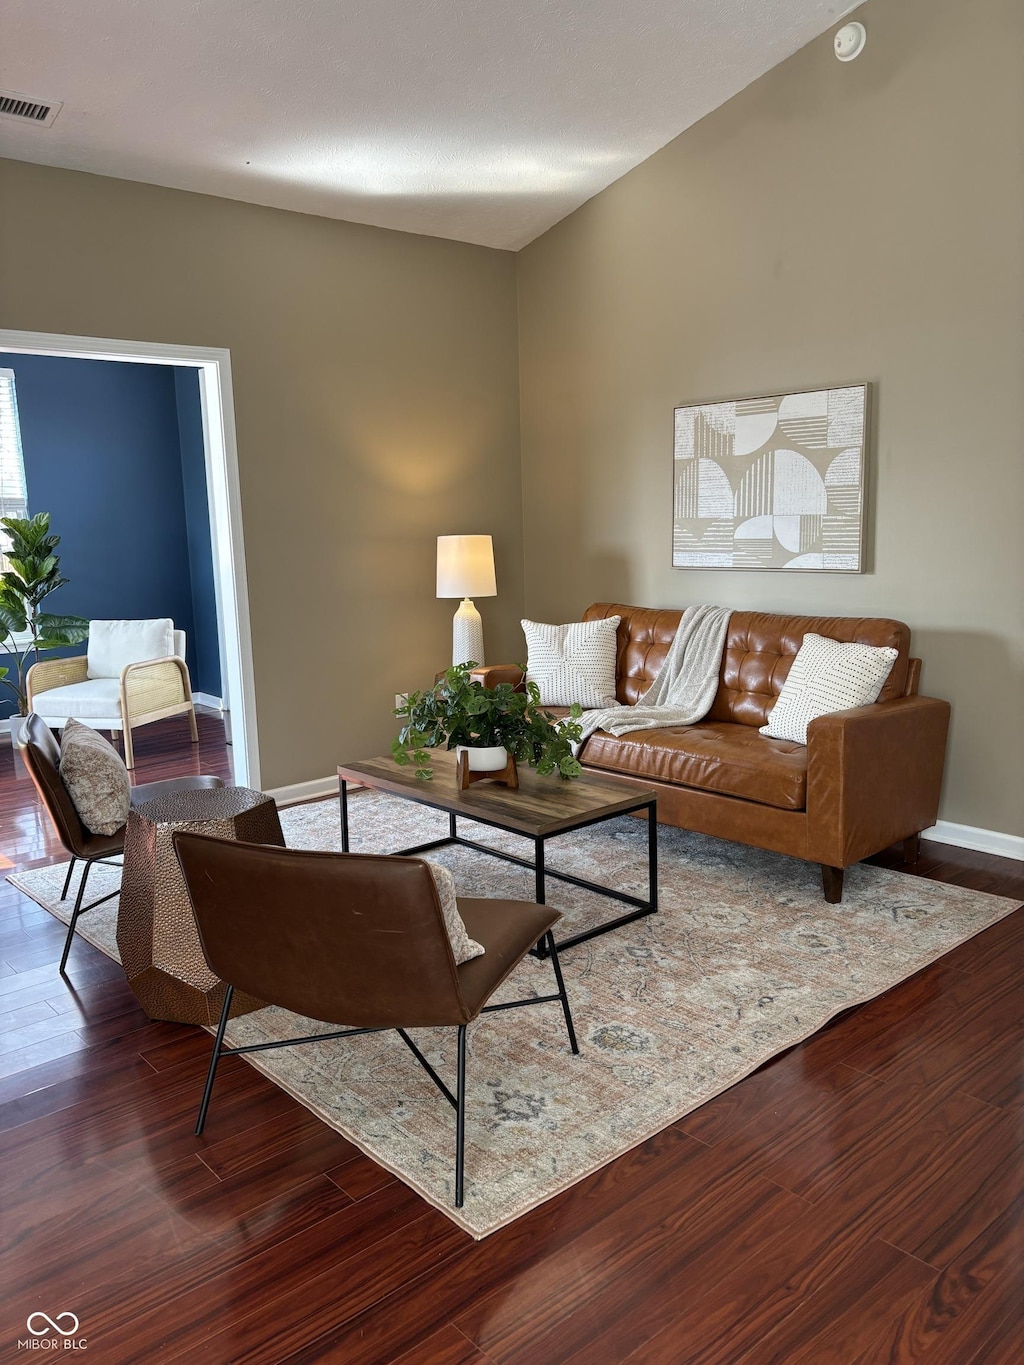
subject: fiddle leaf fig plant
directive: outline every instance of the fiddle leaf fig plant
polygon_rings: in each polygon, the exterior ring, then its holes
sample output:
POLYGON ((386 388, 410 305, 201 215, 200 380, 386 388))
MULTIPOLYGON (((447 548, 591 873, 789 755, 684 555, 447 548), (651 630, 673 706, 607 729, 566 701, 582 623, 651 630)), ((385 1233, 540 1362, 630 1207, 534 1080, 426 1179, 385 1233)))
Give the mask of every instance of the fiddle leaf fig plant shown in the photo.
POLYGON ((528 680, 520 690, 507 682, 490 689, 470 676, 477 664, 470 662, 450 667, 430 690, 411 692, 393 714, 405 722, 392 745, 392 756, 399 766, 416 765, 416 777, 429 781, 433 774, 428 750, 443 746, 449 749, 462 745, 482 747, 503 746, 518 760, 536 768, 541 775, 557 774, 566 779, 578 777, 583 769, 573 751, 582 736, 580 705, 574 704, 568 717, 561 720, 542 707, 538 685, 528 680))
POLYGON ((0 651, 14 659, 14 667, 0 667, 0 682, 15 697, 20 715, 27 714, 27 674, 30 663, 45 650, 82 643, 89 634, 89 622, 82 617, 41 612, 40 608, 45 598, 69 581, 60 574, 59 559, 55 552, 61 537, 50 533, 49 513, 39 513, 29 519, 6 517, 0 519, 10 541, 6 556, 9 568, 0 575, 0 651))

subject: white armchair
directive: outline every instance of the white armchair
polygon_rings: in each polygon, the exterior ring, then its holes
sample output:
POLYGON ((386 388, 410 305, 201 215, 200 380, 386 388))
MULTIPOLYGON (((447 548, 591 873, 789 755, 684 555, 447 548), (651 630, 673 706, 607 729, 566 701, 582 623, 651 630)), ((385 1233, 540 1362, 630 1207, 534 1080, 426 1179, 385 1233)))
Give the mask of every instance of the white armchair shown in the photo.
POLYGON ((91 621, 87 656, 46 660, 32 665, 27 676, 28 710, 39 715, 51 728, 61 729, 71 717, 96 730, 123 731, 125 762, 129 770, 134 767, 132 729, 167 717, 188 714, 192 743, 199 741, 189 675, 185 660, 185 632, 175 629, 170 617, 141 621, 91 621))

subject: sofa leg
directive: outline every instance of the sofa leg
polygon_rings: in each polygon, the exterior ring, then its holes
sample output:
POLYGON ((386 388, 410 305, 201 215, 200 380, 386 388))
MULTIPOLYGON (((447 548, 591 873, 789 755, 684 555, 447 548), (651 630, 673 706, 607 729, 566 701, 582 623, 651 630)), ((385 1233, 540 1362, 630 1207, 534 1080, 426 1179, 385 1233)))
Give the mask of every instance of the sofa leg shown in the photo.
POLYGON ((821 864, 822 881, 825 900, 830 904, 840 904, 842 899, 844 868, 821 864))
POLYGON ((920 850, 920 834, 918 833, 903 840, 903 863, 914 865, 918 862, 920 850))

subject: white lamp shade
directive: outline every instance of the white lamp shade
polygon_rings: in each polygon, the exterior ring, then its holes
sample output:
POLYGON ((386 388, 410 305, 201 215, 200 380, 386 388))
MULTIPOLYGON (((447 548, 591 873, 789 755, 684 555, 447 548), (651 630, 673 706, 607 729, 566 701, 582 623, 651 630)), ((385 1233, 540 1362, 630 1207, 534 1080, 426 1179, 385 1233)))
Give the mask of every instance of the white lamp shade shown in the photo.
POLYGON ((496 582, 491 535, 450 535, 437 537, 437 579, 436 596, 440 598, 486 597, 496 595, 496 582))

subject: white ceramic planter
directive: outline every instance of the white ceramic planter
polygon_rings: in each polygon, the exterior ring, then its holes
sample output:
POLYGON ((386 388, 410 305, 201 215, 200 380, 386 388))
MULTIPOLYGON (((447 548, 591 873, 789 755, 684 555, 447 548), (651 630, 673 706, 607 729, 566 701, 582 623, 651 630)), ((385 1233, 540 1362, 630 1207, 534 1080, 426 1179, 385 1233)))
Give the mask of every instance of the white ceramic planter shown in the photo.
POLYGON ((507 764, 508 754, 504 746, 479 747, 458 745, 456 749, 456 759, 465 751, 469 757, 469 769, 473 772, 494 772, 504 770, 507 764))

